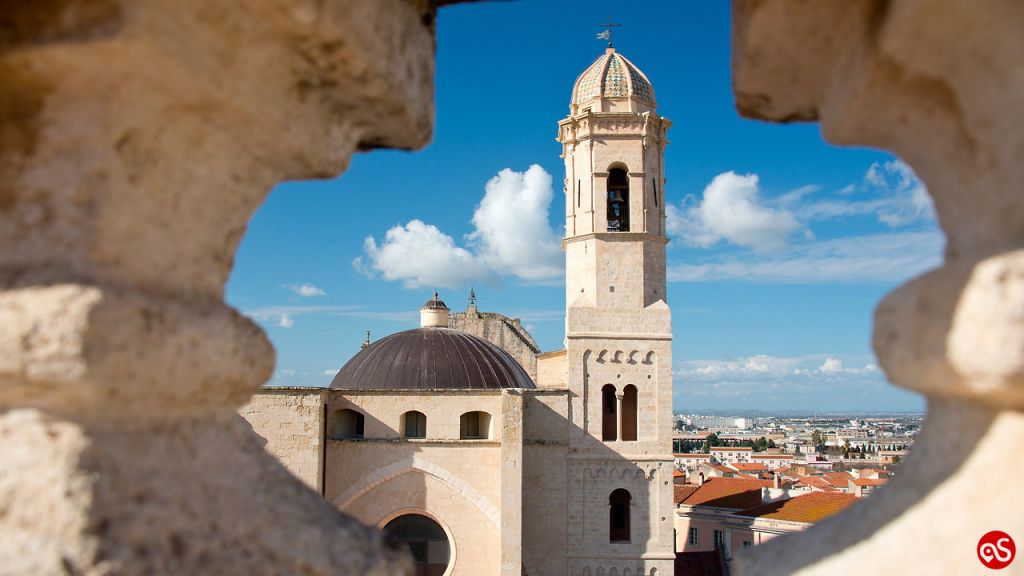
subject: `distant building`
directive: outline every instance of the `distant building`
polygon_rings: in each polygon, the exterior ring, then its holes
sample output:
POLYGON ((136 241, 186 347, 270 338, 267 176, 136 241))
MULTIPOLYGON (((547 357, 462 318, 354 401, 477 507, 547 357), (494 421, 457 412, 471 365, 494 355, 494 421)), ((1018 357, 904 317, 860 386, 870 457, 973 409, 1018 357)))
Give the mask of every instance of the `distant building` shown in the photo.
POLYGON ((750 447, 728 447, 718 446, 710 448, 710 454, 718 463, 733 463, 740 462, 747 463, 751 462, 751 457, 754 450, 750 447))
POLYGON ((760 544, 781 535, 805 530, 817 522, 845 509, 856 501, 856 496, 838 493, 787 490, 767 481, 732 478, 712 478, 693 490, 677 490, 674 523, 677 537, 676 548, 681 555, 719 551, 727 561, 732 558, 734 552, 760 544))

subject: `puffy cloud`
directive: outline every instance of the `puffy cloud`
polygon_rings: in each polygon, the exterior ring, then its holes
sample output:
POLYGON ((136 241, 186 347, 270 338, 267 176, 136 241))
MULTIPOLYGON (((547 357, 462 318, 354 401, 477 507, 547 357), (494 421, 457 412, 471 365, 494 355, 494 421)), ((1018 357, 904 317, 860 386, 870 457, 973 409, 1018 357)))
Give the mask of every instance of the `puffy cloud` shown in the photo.
POLYGON ((256 321, 264 324, 290 328, 295 325, 295 318, 302 316, 338 316, 350 318, 369 319, 407 323, 418 318, 418 311, 413 310, 399 311, 383 311, 365 310, 355 305, 290 305, 288 306, 268 306, 246 309, 241 312, 256 321))
POLYGON ((890 283, 903 281, 942 263, 943 237, 939 232, 903 232, 849 237, 813 242, 793 247, 785 253, 766 256, 743 254, 716 255, 703 261, 692 261, 670 264, 668 268, 668 280, 679 282, 731 281, 754 283, 814 284, 819 283, 890 283))
POLYGON ((916 176, 908 165, 898 160, 881 163, 877 162, 871 165, 865 176, 865 182, 877 192, 890 200, 878 210, 878 220, 892 227, 905 225, 917 221, 934 219, 934 205, 925 187, 916 176))
POLYGON ((784 209, 769 207, 761 197, 758 175, 739 175, 731 171, 716 176, 703 192, 703 198, 698 202, 692 197, 688 198, 681 209, 671 205, 666 208, 667 231, 692 246, 708 247, 723 239, 737 245, 760 251, 776 251, 786 246, 791 235, 802 228, 792 213, 784 209))
POLYGON ((714 407, 730 406, 736 409, 785 410, 845 410, 862 408, 869 409, 915 410, 923 408, 920 398, 888 384, 869 355, 810 355, 785 357, 760 354, 725 360, 687 360, 676 363, 673 375, 675 400, 683 410, 693 406, 714 407))
POLYGON ((303 297, 310 297, 325 296, 326 292, 322 289, 309 283, 305 283, 301 284, 297 284, 287 285, 288 290, 289 289, 298 296, 303 297))
POLYGON ((934 220, 934 208, 926 189, 907 164, 897 160, 872 163, 858 184, 851 184, 829 196, 819 197, 821 187, 813 184, 800 187, 773 198, 766 198, 760 192, 758 175, 727 172, 717 175, 704 191, 702 197, 687 196, 680 206, 670 205, 666 208, 667 232, 690 246, 706 248, 723 241, 762 252, 777 252, 786 247, 793 234, 801 230, 806 240, 814 240, 815 236, 808 226, 813 222, 839 218, 872 216, 888 227, 899 227, 934 220))
MULTIPOLYGON (((423 286, 434 287, 453 287, 492 278, 493 273, 479 257, 456 245, 453 239, 434 226, 418 220, 413 220, 402 226, 396 226, 387 231, 380 245, 370 236, 364 242, 364 250, 369 260, 368 269, 379 274, 385 281, 401 280, 406 287, 415 288, 423 286)), ((364 266, 360 257, 353 263, 358 269, 364 266)))
POLYGON ((878 221, 890 227, 899 227, 914 223, 934 220, 934 207, 925 187, 916 176, 908 165, 898 160, 875 162, 869 167, 860 183, 856 185, 852 184, 838 191, 836 197, 800 203, 786 196, 780 197, 780 203, 791 208, 801 221, 816 221, 855 216, 875 216, 878 221))
POLYGON ((818 369, 819 372, 825 374, 835 374, 843 372, 843 365, 841 360, 831 357, 826 359, 818 369))
POLYGON ((564 272, 564 257, 561 251, 560 238, 547 221, 553 193, 551 176, 539 166, 533 165, 523 173, 505 169, 485 184, 485 193, 472 218, 474 230, 466 236, 466 247, 458 246, 454 239, 434 226, 417 220, 389 229, 380 245, 372 236, 364 241, 365 260, 359 257, 352 263, 356 268, 387 280, 401 280, 406 287, 455 287, 483 281, 492 282, 501 276, 507 275, 533 282, 560 279, 564 272))
POLYGON ((516 172, 507 168, 501 171, 486 184, 484 197, 475 212, 472 221, 476 230, 467 236, 471 244, 478 248, 479 255, 492 269, 501 274, 510 274, 528 280, 542 280, 561 276, 564 271, 564 259, 561 247, 561 238, 550 226, 548 219, 550 206, 553 196, 551 175, 538 165, 532 165, 526 172, 516 172))

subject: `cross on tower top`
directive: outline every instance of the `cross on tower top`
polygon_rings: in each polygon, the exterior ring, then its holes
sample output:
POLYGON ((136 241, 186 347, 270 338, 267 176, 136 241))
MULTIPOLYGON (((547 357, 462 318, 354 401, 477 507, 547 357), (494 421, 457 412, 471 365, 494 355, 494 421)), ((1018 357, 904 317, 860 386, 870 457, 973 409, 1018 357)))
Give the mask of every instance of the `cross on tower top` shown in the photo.
POLYGON ((622 26, 620 24, 612 22, 611 17, 609 17, 608 22, 599 25, 606 30, 597 34, 597 39, 603 39, 608 41, 608 48, 613 46, 612 38, 613 28, 622 26))

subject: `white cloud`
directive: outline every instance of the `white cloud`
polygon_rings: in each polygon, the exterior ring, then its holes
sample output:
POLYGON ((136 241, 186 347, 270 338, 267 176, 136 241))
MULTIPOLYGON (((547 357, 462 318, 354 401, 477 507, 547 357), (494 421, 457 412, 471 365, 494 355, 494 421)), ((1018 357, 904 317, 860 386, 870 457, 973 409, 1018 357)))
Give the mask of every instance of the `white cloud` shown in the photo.
POLYGON ((295 284, 285 286, 298 296, 303 297, 310 297, 325 296, 326 292, 322 289, 309 283, 305 283, 301 284, 295 284))
MULTIPOLYGON (((419 220, 413 220, 402 226, 396 226, 387 231, 383 240, 379 246, 373 237, 368 237, 364 242, 364 249, 369 261, 367 268, 389 281, 401 280, 407 288, 428 287, 454 287, 477 281, 492 279, 493 273, 479 257, 456 245, 453 239, 432 225, 426 224, 419 220)), ((358 257, 353 264, 358 268, 363 267, 363 261, 358 257)))
POLYGON ((719 255, 705 260, 673 263, 668 266, 668 280, 678 282, 735 281, 754 283, 790 283, 803 284, 826 283, 893 283, 908 279, 942 263, 943 236, 937 232, 905 232, 857 236, 813 242, 793 247, 784 254, 761 256, 746 254, 719 255))
POLYGON ((786 246, 790 236, 802 228, 792 213, 785 209, 769 207, 761 197, 758 175, 739 175, 731 171, 716 176, 704 191, 702 199, 698 203, 693 197, 685 201, 682 210, 671 205, 667 207, 667 231, 693 246, 708 247, 723 239, 737 245, 760 251, 776 251, 786 246))
POLYGON ((564 272, 564 258, 561 248, 561 238, 548 224, 549 209, 553 196, 551 176, 539 165, 532 165, 526 172, 516 172, 506 167, 485 185, 485 194, 472 219, 476 230, 468 235, 469 242, 478 248, 480 256, 492 269, 501 274, 510 274, 528 280, 542 280, 561 276, 564 272))
POLYGON ((921 222, 934 220, 934 207, 925 187, 908 165, 898 160, 875 162, 868 169, 859 185, 849 185, 836 193, 837 198, 826 199, 790 205, 799 219, 805 222, 855 216, 875 216, 878 221, 890 227, 899 227, 921 222))
POLYGON ((919 397, 890 385, 874 363, 874 358, 868 355, 815 354, 789 357, 761 354, 725 360, 713 359, 699 359, 677 362, 673 371, 674 396, 679 408, 698 405, 723 407, 727 405, 737 409, 806 410, 846 410, 859 408, 878 409, 920 409, 922 405, 919 397))
POLYGON ((753 174, 744 175, 728 172, 717 175, 704 191, 702 197, 687 196, 680 206, 669 205, 666 209, 668 233, 690 246, 707 248, 724 241, 760 252, 777 252, 786 247, 793 234, 802 230, 805 239, 812 240, 816 237, 809 227, 811 223, 839 218, 872 216, 891 229, 917 223, 934 221, 934 208, 926 189, 907 164, 897 160, 873 163, 866 171, 860 183, 849 185, 829 196, 820 197, 821 186, 813 184, 799 187, 771 199, 761 195, 758 176, 753 174))
POLYGON ((897 160, 872 164, 865 176, 865 182, 872 186, 881 194, 891 200, 878 211, 878 220, 892 227, 905 225, 917 221, 934 219, 934 207, 925 187, 916 176, 908 165, 897 160))
POLYGON ((474 230, 465 236, 467 247, 458 246, 453 238, 432 225, 417 220, 389 229, 380 245, 372 236, 364 241, 366 260, 358 258, 352 263, 356 268, 387 280, 401 280, 406 287, 456 287, 478 282, 494 282, 499 276, 508 275, 532 282, 560 279, 564 273, 564 257, 561 251, 559 235, 549 226, 548 215, 553 194, 551 176, 538 165, 533 165, 523 173, 506 168, 485 184, 485 193, 472 218, 474 230))
POLYGON ((292 306, 266 306, 242 310, 243 314, 258 322, 288 328, 295 326, 295 318, 309 315, 332 316, 402 322, 406 323, 414 321, 418 318, 418 310, 396 311, 387 311, 365 310, 359 306, 351 305, 296 305, 292 306))

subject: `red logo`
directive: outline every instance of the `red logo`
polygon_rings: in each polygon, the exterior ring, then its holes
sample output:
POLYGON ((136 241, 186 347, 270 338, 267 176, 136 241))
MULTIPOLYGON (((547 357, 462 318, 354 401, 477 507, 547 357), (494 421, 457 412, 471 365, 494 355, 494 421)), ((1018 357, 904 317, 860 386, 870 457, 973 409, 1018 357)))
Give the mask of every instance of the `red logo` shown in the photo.
POLYGON ((1004 568, 1011 564, 1014 559, 1016 550, 1014 541, 1009 535, 1001 531, 995 530, 987 533, 979 540, 977 547, 977 554, 979 559, 983 565, 990 569, 996 570, 1004 568))

